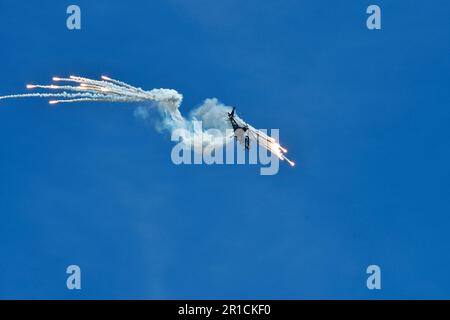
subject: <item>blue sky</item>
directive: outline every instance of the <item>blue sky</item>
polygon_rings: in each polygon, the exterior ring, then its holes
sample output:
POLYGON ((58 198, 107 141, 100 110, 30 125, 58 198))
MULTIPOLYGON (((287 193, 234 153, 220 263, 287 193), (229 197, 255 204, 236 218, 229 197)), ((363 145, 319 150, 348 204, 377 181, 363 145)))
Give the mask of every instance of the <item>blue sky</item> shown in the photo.
POLYGON ((66 27, 66 9, 72 2, 43 0, 37 3, 3 0, 0 4, 0 94, 22 92, 26 83, 48 83, 52 76, 79 75, 96 78, 103 73, 147 89, 163 87, 176 89, 185 95, 181 110, 184 114, 210 96, 237 108, 244 119, 259 128, 280 128, 281 140, 298 166, 291 168, 282 162, 277 176, 260 176, 258 166, 176 166, 170 161, 171 137, 157 133, 151 125, 133 117, 134 105, 86 104, 50 106, 43 100, 0 101, 0 298, 115 299, 239 298, 305 299, 442 298, 450 298, 449 171, 450 153, 448 146, 449 128, 449 4, 445 1, 375 1, 382 8, 382 31, 369 31, 365 26, 367 2, 363 1, 144 1, 76 1, 82 12, 82 30, 70 32, 66 27), (82 267, 82 291, 67 291, 65 268, 72 263, 82 267), (369 291, 366 287, 366 266, 377 263, 382 269, 382 291, 369 291))

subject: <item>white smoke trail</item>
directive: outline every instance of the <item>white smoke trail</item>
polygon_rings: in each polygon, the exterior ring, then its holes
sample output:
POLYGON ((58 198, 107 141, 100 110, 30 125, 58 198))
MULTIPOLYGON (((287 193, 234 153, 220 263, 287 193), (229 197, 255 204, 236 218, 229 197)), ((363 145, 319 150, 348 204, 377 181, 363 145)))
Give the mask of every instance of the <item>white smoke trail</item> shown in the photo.
MULTIPOLYGON (((225 133, 231 126, 227 118, 227 113, 233 109, 222 104, 216 99, 206 99, 202 105, 191 112, 189 119, 184 118, 179 110, 183 96, 174 89, 155 89, 148 91, 102 75, 102 80, 96 80, 71 75, 69 78, 54 77, 52 81, 72 83, 77 85, 27 85, 27 89, 65 90, 59 93, 35 93, 0 96, 0 100, 7 99, 35 97, 46 98, 56 98, 49 101, 50 104, 84 102, 152 102, 158 109, 163 116, 162 128, 172 131, 176 129, 183 129, 193 134, 184 136, 184 143, 193 145, 197 141, 201 141, 204 147, 213 147, 227 143, 231 137, 226 137, 225 133), (196 121, 201 121, 202 129, 198 130, 195 126, 196 121), (217 134, 211 133, 209 129, 216 129, 217 134), (65 92, 72 91, 72 93, 65 92)), ((236 115, 236 120, 243 126, 247 126, 249 138, 276 155, 280 160, 286 160, 292 167, 294 163, 284 156, 287 150, 280 146, 275 139, 247 124, 236 115)), ((136 109, 134 115, 145 119, 149 116, 148 110, 141 106, 136 109)))
POLYGON ((227 113, 231 112, 232 108, 221 103, 215 98, 214 98, 204 100, 203 104, 192 111, 187 118, 182 116, 178 109, 171 113, 169 111, 169 116, 163 117, 163 128, 168 130, 171 132, 176 129, 185 129, 189 134, 182 139, 187 145, 191 145, 195 148, 201 147, 206 148, 214 148, 222 146, 227 143, 232 139, 232 136, 227 136, 227 130, 230 130, 230 125, 227 119, 227 113), (199 128, 195 125, 201 123, 201 128, 199 128), (199 143, 203 145, 196 145, 199 143))

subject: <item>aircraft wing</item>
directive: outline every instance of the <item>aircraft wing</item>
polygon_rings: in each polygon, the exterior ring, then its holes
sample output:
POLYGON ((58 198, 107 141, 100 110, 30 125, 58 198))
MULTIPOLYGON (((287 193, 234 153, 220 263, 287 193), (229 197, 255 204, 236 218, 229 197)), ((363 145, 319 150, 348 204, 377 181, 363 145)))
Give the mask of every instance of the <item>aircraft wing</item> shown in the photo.
POLYGON ((271 143, 276 141, 275 139, 269 136, 249 125, 244 122, 243 120, 236 116, 235 119, 236 123, 241 127, 247 126, 250 138, 260 141, 264 143, 271 143))
POLYGON ((270 144, 276 141, 275 140, 275 139, 258 130, 251 126, 249 126, 249 136, 260 143, 266 144, 270 144))

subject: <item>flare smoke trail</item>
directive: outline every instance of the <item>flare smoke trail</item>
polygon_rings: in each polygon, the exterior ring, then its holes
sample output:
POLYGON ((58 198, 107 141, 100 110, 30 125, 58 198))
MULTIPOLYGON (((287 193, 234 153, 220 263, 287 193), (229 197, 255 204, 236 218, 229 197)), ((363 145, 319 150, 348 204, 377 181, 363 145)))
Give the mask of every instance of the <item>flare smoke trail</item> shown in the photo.
MULTIPOLYGON (((95 80, 76 76, 72 76, 68 78, 54 77, 52 81, 70 83, 74 85, 37 85, 31 84, 27 85, 27 89, 34 89, 63 90, 58 93, 34 93, 0 96, 0 100, 5 99, 35 97, 55 99, 49 101, 50 104, 81 102, 144 102, 149 101, 155 103, 164 116, 163 126, 170 130, 184 128, 195 134, 202 134, 202 140, 210 145, 227 143, 223 139, 223 135, 219 138, 205 132, 197 133, 192 126, 192 121, 186 120, 179 111, 183 96, 174 89, 155 89, 148 91, 102 75, 102 80, 95 80)), ((230 127, 225 117, 231 108, 219 103, 216 99, 207 99, 202 106, 192 112, 193 119, 200 119, 207 122, 209 127, 215 128, 223 132, 230 127)), ((286 151, 275 139, 248 125, 249 137, 260 145, 273 153, 281 160, 286 160, 292 167, 294 163, 285 156, 286 151)), ((146 109, 137 109, 137 114, 142 116, 146 114, 146 109)), ((241 124, 246 125, 243 120, 236 117, 241 124)), ((185 137, 184 141, 189 142, 190 138, 185 137)))

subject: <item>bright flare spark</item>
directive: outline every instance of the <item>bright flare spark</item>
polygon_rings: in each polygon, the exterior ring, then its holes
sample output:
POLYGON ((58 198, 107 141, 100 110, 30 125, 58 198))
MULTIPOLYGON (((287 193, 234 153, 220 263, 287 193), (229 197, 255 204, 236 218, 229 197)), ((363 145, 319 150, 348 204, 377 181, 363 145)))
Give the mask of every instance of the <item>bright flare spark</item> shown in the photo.
POLYGON ((182 99, 182 95, 174 90, 166 89, 156 89, 149 91, 145 91, 122 82, 103 76, 101 81, 75 76, 71 76, 68 78, 52 77, 53 81, 58 82, 71 82, 77 84, 76 86, 68 85, 44 85, 28 84, 26 89, 33 89, 37 88, 55 90, 66 90, 61 93, 44 93, 22 94, 6 96, 0 97, 0 99, 30 97, 57 97, 62 99, 51 100, 49 103, 53 104, 63 102, 84 102, 88 101, 95 102, 99 101, 118 102, 135 102, 152 101, 172 104, 177 107, 181 104, 182 99), (71 91, 75 93, 69 93, 65 91, 71 91))

